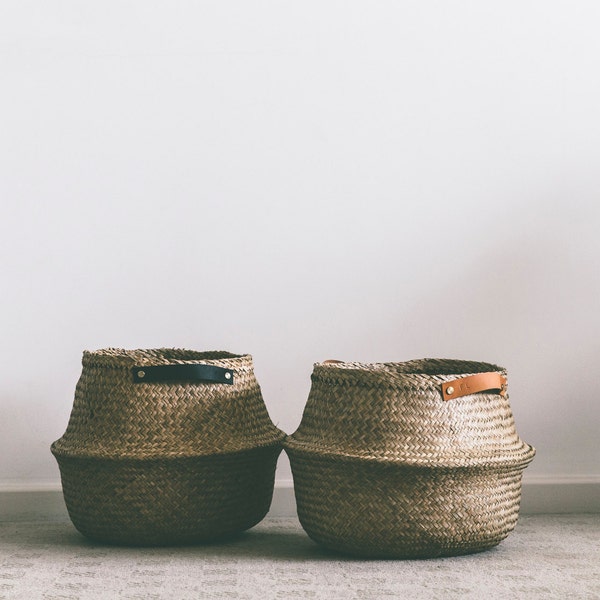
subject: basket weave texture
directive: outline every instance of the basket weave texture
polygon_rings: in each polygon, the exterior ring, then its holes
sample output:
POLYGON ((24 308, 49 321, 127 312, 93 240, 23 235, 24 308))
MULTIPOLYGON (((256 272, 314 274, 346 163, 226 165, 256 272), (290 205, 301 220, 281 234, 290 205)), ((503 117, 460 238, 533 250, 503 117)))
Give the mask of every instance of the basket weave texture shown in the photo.
POLYGON ((379 363, 375 364, 327 362, 314 365, 310 395, 298 430, 283 443, 292 465, 299 518, 304 528, 315 541, 338 551, 369 557, 429 557, 469 553, 492 547, 506 537, 516 524, 520 504, 522 471, 533 458, 536 450, 519 439, 507 395, 491 390, 443 401, 441 385, 471 375, 494 372, 506 378, 506 371, 498 366, 482 362, 438 359, 424 359, 400 363, 379 363))
POLYGON ((273 425, 266 410, 250 356, 219 352, 200 352, 176 349, 130 350, 106 349, 93 352, 84 352, 82 373, 76 387, 74 404, 66 433, 50 447, 59 464, 65 500, 71 519, 78 530, 86 536, 111 543, 141 545, 180 544, 212 539, 240 532, 258 523, 267 512, 272 498, 276 460, 285 434, 273 425), (210 365, 232 370, 234 384, 188 381, 133 383, 132 367, 189 364, 210 365))

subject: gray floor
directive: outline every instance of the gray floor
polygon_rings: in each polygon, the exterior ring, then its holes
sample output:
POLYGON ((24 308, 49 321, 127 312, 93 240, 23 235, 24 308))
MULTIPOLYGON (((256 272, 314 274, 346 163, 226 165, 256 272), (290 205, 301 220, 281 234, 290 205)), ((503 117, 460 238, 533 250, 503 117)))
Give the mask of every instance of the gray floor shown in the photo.
POLYGON ((306 537, 295 519, 269 519, 235 540, 224 544, 183 548, 137 549, 108 547, 87 542, 66 522, 42 523, 0 523, 0 598, 36 599, 122 598, 131 599, 171 598, 176 599, 222 598, 233 599, 353 599, 426 598, 430 599, 475 598, 526 598, 600 598, 600 515, 523 516, 515 531, 499 547, 484 553, 454 558, 418 561, 369 561, 344 558, 324 551, 306 537))

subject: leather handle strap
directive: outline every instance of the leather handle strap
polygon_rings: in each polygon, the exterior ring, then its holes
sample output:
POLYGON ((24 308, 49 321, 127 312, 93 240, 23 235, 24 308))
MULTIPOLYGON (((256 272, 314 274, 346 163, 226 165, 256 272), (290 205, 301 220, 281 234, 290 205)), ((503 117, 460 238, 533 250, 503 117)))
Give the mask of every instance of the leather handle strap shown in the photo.
POLYGON ((504 397, 506 393, 507 385, 507 378, 496 372, 486 372, 464 377, 445 382, 441 386, 443 400, 445 401, 484 391, 499 390, 500 395, 504 397))
POLYGON ((193 382, 220 383, 232 385, 234 381, 234 374, 233 370, 213 365, 199 364, 174 364, 170 365, 144 366, 137 366, 132 369, 134 383, 177 382, 193 382))

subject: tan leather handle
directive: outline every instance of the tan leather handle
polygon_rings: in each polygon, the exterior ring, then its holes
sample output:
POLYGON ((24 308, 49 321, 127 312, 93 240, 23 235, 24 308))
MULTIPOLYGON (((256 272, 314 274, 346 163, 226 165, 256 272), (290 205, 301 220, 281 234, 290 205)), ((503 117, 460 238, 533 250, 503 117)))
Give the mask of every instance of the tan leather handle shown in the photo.
POLYGON ((323 360, 323 364, 340 364, 344 362, 342 361, 333 359, 329 359, 324 361, 323 360))
POLYGON ((456 379, 451 381, 445 382, 441 385, 443 399, 446 401, 483 391, 494 390, 499 390, 500 395, 504 397, 506 393, 507 385, 507 378, 496 372, 487 372, 456 379))

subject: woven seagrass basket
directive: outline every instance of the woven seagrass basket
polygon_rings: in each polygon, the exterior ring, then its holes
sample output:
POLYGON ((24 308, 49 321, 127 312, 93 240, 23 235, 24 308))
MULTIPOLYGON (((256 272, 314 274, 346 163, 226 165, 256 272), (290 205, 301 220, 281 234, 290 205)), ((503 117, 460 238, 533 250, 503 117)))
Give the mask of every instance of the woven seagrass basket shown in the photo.
POLYGON ((299 429, 283 443, 291 461, 299 518, 309 537, 331 549, 362 556, 400 558, 448 556, 476 552, 495 546, 515 527, 519 512, 522 471, 534 457, 535 450, 518 438, 506 391, 506 370, 491 364, 458 360, 428 359, 399 363, 360 364, 329 361, 315 365, 310 393, 299 429))
POLYGON ((240 532, 258 523, 268 511, 272 496, 276 462, 284 435, 270 420, 255 376, 251 356, 221 352, 200 352, 174 349, 132 350, 107 349, 84 353, 82 374, 76 387, 74 404, 66 433, 50 448, 59 463, 66 506, 75 527, 86 536, 110 543, 140 545, 180 544, 212 539, 240 532))

